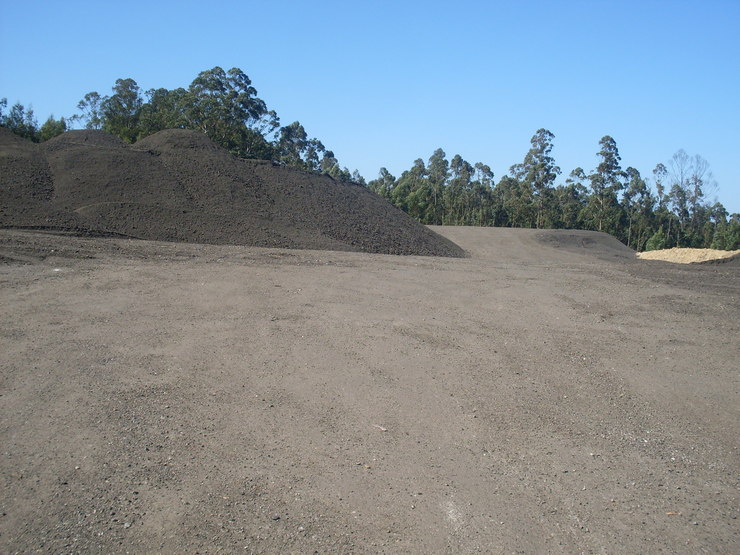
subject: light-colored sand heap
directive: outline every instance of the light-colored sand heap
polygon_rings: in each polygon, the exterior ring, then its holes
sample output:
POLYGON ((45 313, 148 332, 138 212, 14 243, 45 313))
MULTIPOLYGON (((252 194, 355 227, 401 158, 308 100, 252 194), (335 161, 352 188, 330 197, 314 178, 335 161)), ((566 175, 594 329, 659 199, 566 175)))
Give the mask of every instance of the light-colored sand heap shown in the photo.
POLYGON ((683 248, 673 248, 669 249, 642 252, 637 254, 638 258, 643 259, 668 261, 669 262, 687 264, 727 258, 731 258, 740 254, 740 250, 729 251, 713 249, 683 248))

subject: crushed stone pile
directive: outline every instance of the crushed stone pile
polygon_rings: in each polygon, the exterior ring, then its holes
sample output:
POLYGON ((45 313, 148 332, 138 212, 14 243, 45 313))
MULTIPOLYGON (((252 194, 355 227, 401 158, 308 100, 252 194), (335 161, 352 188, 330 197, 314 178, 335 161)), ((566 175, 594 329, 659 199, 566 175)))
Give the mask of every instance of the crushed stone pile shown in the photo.
POLYGON ((676 263, 685 264, 716 262, 735 262, 740 260, 740 250, 729 251, 712 249, 684 248, 672 248, 668 249, 641 252, 637 255, 640 259, 653 260, 658 260, 676 263))
POLYGON ((60 230, 93 235, 118 235, 151 240, 308 249, 355 251, 372 253, 464 257, 464 250, 416 221, 364 187, 264 161, 239 159, 213 143, 206 136, 190 130, 165 130, 130 145, 102 131, 78 130, 68 132, 39 145, 25 140, 0 127, 0 226, 60 230))

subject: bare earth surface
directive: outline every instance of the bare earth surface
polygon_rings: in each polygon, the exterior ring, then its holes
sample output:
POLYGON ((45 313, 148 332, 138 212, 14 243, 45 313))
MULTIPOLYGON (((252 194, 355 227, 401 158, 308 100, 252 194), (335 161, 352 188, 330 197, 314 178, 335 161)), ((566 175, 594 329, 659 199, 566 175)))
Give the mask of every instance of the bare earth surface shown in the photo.
POLYGON ((434 228, 469 252, 470 258, 441 258, 84 238, 0 230, 0 552, 96 553, 207 552, 374 552, 453 553, 492 552, 729 553, 738 551, 738 389, 740 274, 737 263, 683 266, 640 260, 617 242, 597 233, 461 228, 434 228))

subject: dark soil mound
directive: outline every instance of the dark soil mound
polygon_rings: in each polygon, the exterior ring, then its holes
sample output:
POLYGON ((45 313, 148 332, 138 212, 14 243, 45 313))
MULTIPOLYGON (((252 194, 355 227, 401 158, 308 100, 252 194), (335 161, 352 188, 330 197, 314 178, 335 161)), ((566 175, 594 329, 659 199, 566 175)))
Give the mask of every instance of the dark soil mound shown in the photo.
POLYGON ((115 233, 143 239, 313 249, 345 250, 393 254, 464 256, 464 252, 457 245, 426 228, 360 185, 338 182, 333 179, 261 161, 238 159, 199 133, 183 130, 164 130, 131 146, 101 131, 71 131, 37 146, 0 128, 0 227, 50 227, 89 233, 115 233))

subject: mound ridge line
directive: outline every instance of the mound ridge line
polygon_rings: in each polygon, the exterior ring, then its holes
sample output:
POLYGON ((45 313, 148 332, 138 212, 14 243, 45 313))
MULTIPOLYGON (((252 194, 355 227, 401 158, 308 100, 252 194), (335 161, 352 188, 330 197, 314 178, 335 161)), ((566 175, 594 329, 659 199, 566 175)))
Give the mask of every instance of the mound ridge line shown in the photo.
POLYGON ((0 227, 31 227, 54 228, 83 233, 116 234, 150 240, 322 250, 339 250, 386 254, 461 257, 466 256, 462 248, 419 223, 362 186, 263 161, 238 159, 197 132, 177 129, 161 131, 130 146, 103 131, 77 130, 68 132, 39 145, 20 138, 0 128, 0 227))

